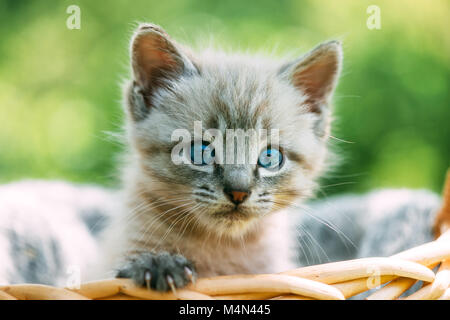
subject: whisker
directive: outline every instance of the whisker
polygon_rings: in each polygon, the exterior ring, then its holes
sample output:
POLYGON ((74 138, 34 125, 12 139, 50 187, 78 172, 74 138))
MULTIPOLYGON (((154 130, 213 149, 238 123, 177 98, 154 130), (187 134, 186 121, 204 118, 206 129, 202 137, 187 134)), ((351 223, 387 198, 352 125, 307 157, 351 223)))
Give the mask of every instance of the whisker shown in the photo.
MULTIPOLYGON (((289 201, 281 200, 283 199, 279 200, 273 202, 282 201, 283 201, 289 205, 299 209, 306 213, 309 216, 315 220, 323 224, 332 230, 337 233, 340 238, 343 237, 355 248, 356 248, 356 246, 351 239, 347 236, 336 226, 331 222, 323 219, 317 216, 310 212, 308 212, 308 209, 304 206, 300 206, 299 204, 289 201)), ((343 241, 344 245, 346 245, 347 244, 343 241)))
MULTIPOLYGON (((329 257, 323 248, 319 243, 313 236, 311 233, 306 230, 307 229, 302 227, 304 226, 299 226, 303 229, 301 230, 306 233, 309 238, 310 238, 323 254, 329 263, 331 261, 329 257)), ((316 248, 316 254, 318 257, 318 253, 316 248)), ((318 263, 321 262, 319 257, 317 258, 319 259, 318 263)))
MULTIPOLYGON (((180 216, 176 218, 174 222, 171 223, 169 227, 158 242, 156 246, 156 248, 160 246, 160 244, 164 242, 164 241, 173 229, 178 222, 185 218, 186 218, 185 213, 189 213, 192 208, 187 208, 178 213, 180 216)), ((192 201, 191 204, 193 203, 192 201)))
POLYGON ((329 135, 329 137, 337 141, 345 143, 352 144, 357 143, 355 142, 349 141, 338 138, 331 135, 329 135))
POLYGON ((307 242, 306 244, 306 239, 303 238, 301 232, 300 234, 299 230, 295 229, 296 232, 298 237, 297 236, 297 241, 299 241, 303 243, 299 243, 300 250, 301 250, 306 260, 307 265, 311 265, 310 261, 309 260, 309 254, 307 254, 304 248, 308 249, 308 250, 311 255, 311 247, 310 249, 307 242))
POLYGON ((148 231, 154 224, 159 222, 161 226, 163 224, 175 214, 177 214, 176 210, 183 207, 187 206, 193 203, 194 202, 188 202, 190 203, 185 203, 167 210, 162 212, 155 217, 154 218, 154 219, 149 226, 147 226, 145 230, 141 235, 139 242, 142 241, 143 237, 146 237, 144 244, 145 247, 155 231, 157 229, 154 229, 148 237, 147 234, 148 231), (170 212, 172 212, 173 213, 169 215, 162 221, 160 221, 159 218, 168 214, 170 212))
POLYGON ((338 186, 345 185, 354 184, 358 182, 352 181, 347 181, 349 182, 344 182, 338 183, 327 185, 322 186, 319 188, 325 188, 338 186))
POLYGON ((201 206, 198 204, 192 208, 190 212, 189 211, 185 218, 186 222, 184 228, 183 227, 182 231, 177 238, 175 242, 176 243, 177 243, 183 239, 183 236, 188 228, 188 226, 193 222, 191 221, 195 221, 196 217, 197 217, 194 211, 198 209, 201 206))

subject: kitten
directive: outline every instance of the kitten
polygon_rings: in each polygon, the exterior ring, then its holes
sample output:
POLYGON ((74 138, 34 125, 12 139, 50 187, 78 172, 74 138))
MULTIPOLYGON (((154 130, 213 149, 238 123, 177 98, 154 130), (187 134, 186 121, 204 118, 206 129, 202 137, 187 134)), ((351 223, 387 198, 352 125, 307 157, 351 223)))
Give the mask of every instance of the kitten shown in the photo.
POLYGON ((363 195, 345 195, 319 200, 303 210, 288 208, 312 195, 316 185, 315 180, 325 167, 330 120, 329 102, 339 74, 342 54, 340 44, 336 42, 325 43, 295 61, 284 63, 261 58, 210 52, 195 55, 174 42, 156 25, 141 25, 132 41, 133 79, 126 85, 126 103, 128 150, 122 191, 47 181, 23 181, 0 186, 0 284, 32 282, 60 286, 68 285, 69 267, 78 266, 84 280, 103 279, 118 264, 117 276, 133 278, 136 283, 165 291, 171 286, 182 287, 193 277, 238 273, 258 273, 284 271, 299 265, 306 265, 371 256, 387 256, 433 239, 432 226, 443 217, 435 217, 441 201, 438 196, 427 191, 401 190, 382 190, 363 195), (183 128, 191 130, 195 120, 201 120, 205 128, 270 128, 280 129, 280 146, 269 150, 283 159, 268 168, 265 163, 249 165, 215 165, 173 164, 171 157, 173 130, 183 128), (102 245, 98 242, 99 232, 104 231, 102 245), (298 237, 290 233, 298 227, 298 237))
POLYGON ((102 229, 108 225, 109 217, 116 208, 115 201, 117 197, 115 191, 88 185, 76 185, 61 181, 24 180, 7 184, 0 186, 0 285, 24 283, 35 283, 60 286, 68 286, 70 281, 78 282, 78 275, 83 276, 86 270, 91 269, 99 254, 99 238, 102 229))
MULTIPOLYGON (((290 227, 294 223, 285 208, 311 196, 316 186, 316 179, 325 168, 330 122, 330 100, 340 73, 342 56, 341 44, 337 41, 326 42, 294 61, 274 61, 254 56, 233 55, 207 50, 201 53, 194 53, 175 42, 158 26, 144 23, 137 30, 131 41, 132 78, 125 89, 126 133, 128 144, 127 164, 123 173, 124 206, 121 214, 114 219, 105 236, 107 257, 103 260, 106 270, 118 265, 117 276, 132 278, 137 284, 163 291, 184 286, 196 276, 202 277, 231 274, 270 273, 283 271, 294 267, 296 239, 290 227), (174 164, 171 158, 171 152, 175 144, 171 139, 172 133, 178 129, 193 131, 195 121, 202 121, 203 130, 214 128, 226 136, 226 129, 256 129, 279 130, 279 145, 257 151, 256 157, 271 159, 269 165, 259 162, 255 164, 174 164)), ((258 143, 264 139, 258 136, 258 143)))

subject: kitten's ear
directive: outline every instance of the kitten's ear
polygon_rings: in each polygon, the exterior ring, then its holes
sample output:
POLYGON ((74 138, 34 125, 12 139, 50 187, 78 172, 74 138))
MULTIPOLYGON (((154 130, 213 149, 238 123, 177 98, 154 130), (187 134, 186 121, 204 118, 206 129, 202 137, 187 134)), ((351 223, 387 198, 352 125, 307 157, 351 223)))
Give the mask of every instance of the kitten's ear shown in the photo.
MULTIPOLYGON (((172 41, 166 32, 158 26, 153 24, 141 24, 138 28, 133 37, 131 43, 131 62, 134 78, 135 89, 133 88, 133 99, 138 103, 145 98, 146 107, 148 108, 152 104, 149 100, 154 90, 159 87, 167 85, 167 80, 175 79, 183 75, 197 72, 196 68, 189 58, 183 53, 179 45, 172 41), (138 96, 142 93, 142 97, 138 96)), ((136 110, 141 113, 146 110, 136 110)))
POLYGON ((131 62, 136 82, 142 87, 150 90, 152 86, 160 84, 164 78, 176 77, 186 72, 193 72, 195 68, 187 56, 182 52, 177 44, 171 40, 169 36, 163 29, 156 25, 150 24, 141 24, 133 37, 131 44, 131 62))
POLYGON ((281 71, 283 75, 287 76, 290 82, 303 93, 307 95, 307 103, 311 111, 319 114, 328 113, 327 106, 334 90, 341 70, 342 54, 342 50, 341 43, 337 41, 331 41, 323 43, 318 46, 297 60, 283 67, 281 71))

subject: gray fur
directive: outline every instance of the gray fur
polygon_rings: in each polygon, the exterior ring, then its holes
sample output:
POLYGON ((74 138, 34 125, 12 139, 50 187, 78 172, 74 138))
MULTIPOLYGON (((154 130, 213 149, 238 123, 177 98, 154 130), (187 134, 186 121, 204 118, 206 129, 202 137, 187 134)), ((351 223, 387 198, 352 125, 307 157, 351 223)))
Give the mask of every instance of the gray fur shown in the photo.
POLYGON ((115 196, 113 192, 96 187, 71 185, 65 182, 51 181, 22 181, 0 186, 0 284, 17 283, 39 283, 43 284, 65 286, 69 276, 69 267, 75 267, 80 269, 82 278, 86 276, 90 267, 95 263, 99 254, 98 235, 115 209, 115 196))
MULTIPOLYGON (((299 263, 303 265, 309 265, 368 257, 387 257, 433 240, 432 226, 441 205, 441 200, 439 196, 429 191, 422 190, 394 189, 376 190, 364 195, 343 195, 312 202, 301 214, 298 227, 299 233, 299 263)), ((420 288, 421 283, 419 282, 402 295, 408 295, 420 288)), ((355 296, 353 299, 363 299, 376 289, 355 296)))
POLYGON ((310 263, 314 264, 353 259, 364 257, 389 256, 410 248, 433 240, 432 225, 440 205, 440 197, 430 191, 422 190, 394 189, 386 189, 371 192, 365 195, 353 195, 335 196, 321 200, 311 202, 306 209, 301 211, 301 215, 299 223, 299 245, 307 243, 310 251, 305 254, 300 249, 300 259, 303 264, 309 259, 310 263), (302 227, 314 238, 315 243, 306 233, 302 231, 302 227))
MULTIPOLYGON (((128 162, 123 174, 126 197, 122 214, 105 233, 105 254, 110 260, 105 266, 105 271, 116 265, 125 257, 136 252, 157 252, 181 253, 196 266, 199 276, 205 276, 236 273, 262 273, 282 271, 294 265, 291 231, 287 213, 282 210, 312 195, 316 186, 316 179, 323 170, 327 154, 327 132, 330 120, 330 101, 341 69, 342 49, 338 41, 325 42, 286 67, 287 60, 260 56, 207 50, 195 53, 174 41, 158 26, 151 24, 141 24, 131 40, 130 57, 133 76, 125 88, 126 131, 128 146, 128 162), (180 166, 171 160, 171 151, 175 144, 171 139, 173 131, 183 129, 193 135, 195 121, 202 121, 202 130, 215 129, 227 140, 234 138, 230 130, 279 130, 279 148, 283 153, 283 165, 272 171, 253 163, 218 163, 199 166, 189 162, 180 166), (233 190, 245 193, 245 201, 232 201, 230 195, 233 190), (217 256, 218 250, 224 254, 217 256)), ((250 158, 257 159, 267 141, 260 133, 247 151, 250 158)), ((237 160, 238 152, 236 148, 231 152, 237 160)))
POLYGON ((117 272, 117 277, 122 278, 129 278, 133 279, 135 283, 141 286, 146 286, 145 273, 148 272, 151 277, 149 287, 163 292, 170 290, 167 280, 168 275, 173 278, 175 288, 183 287, 188 284, 190 280, 185 268, 189 268, 189 270, 193 272, 192 277, 195 277, 195 271, 193 264, 180 254, 171 254, 167 252, 160 252, 156 253, 148 252, 141 252, 134 255, 128 256, 126 261, 122 264, 120 269, 117 272))
POLYGON ((86 226, 93 236, 97 237, 107 226, 110 218, 109 215, 110 213, 104 211, 103 207, 89 207, 88 209, 80 212, 80 216, 82 220, 86 225, 86 226))
MULTIPOLYGON (((332 96, 341 69, 342 51, 340 43, 333 41, 322 44, 293 62, 251 55, 229 54, 207 50, 194 54, 174 41, 157 25, 144 24, 138 28, 131 42, 131 63, 133 74, 125 89, 126 132, 127 146, 121 194, 86 186, 73 186, 62 183, 29 182, 0 187, 0 283, 23 282, 27 281, 63 285, 67 277, 65 267, 76 264, 85 273, 92 271, 88 278, 103 278, 115 275, 132 278, 138 285, 144 285, 143 276, 148 272, 151 277, 151 287, 163 291, 168 289, 168 275, 172 277, 177 288, 187 284, 184 267, 188 266, 201 277, 240 273, 271 273, 284 271, 295 266, 295 255, 300 251, 300 265, 375 255, 388 255, 431 239, 430 226, 438 198, 423 192, 392 191, 324 200, 302 211, 299 203, 313 195, 317 185, 317 179, 326 168, 332 96), (274 172, 251 163, 239 164, 177 165, 171 161, 172 133, 178 128, 192 132, 196 120, 202 120, 203 129, 218 129, 226 138, 228 129, 280 129, 280 148, 284 156, 283 166, 274 172), (295 248, 295 238, 292 233, 296 217, 301 217, 300 248, 295 248), (233 202, 229 196, 232 190, 246 192, 245 201, 233 202)), ((265 144, 264 137, 258 136, 258 143, 265 144)))

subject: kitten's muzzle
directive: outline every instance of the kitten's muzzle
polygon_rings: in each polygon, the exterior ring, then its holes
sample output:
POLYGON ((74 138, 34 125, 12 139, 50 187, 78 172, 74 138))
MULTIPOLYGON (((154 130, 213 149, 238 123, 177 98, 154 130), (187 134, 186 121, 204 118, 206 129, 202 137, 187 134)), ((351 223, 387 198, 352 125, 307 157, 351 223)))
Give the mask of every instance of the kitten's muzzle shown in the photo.
POLYGON ((224 189, 224 193, 226 194, 230 201, 234 203, 236 205, 238 205, 245 201, 248 197, 250 193, 250 191, 233 190, 229 189, 224 189))

